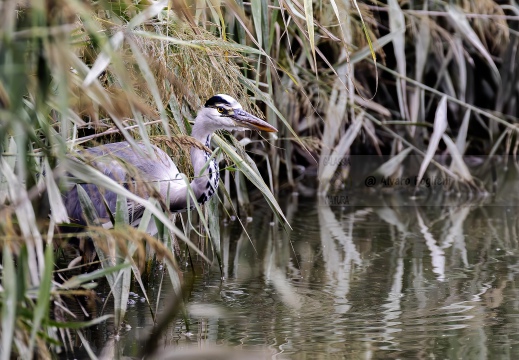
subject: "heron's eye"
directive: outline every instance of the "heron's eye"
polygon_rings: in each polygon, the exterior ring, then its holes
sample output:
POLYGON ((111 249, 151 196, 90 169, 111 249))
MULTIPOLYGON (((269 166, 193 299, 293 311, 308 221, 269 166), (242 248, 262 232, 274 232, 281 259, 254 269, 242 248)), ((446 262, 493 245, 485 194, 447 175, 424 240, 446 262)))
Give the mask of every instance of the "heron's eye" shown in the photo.
POLYGON ((223 107, 217 107, 217 111, 222 114, 226 111, 225 110, 223 107))

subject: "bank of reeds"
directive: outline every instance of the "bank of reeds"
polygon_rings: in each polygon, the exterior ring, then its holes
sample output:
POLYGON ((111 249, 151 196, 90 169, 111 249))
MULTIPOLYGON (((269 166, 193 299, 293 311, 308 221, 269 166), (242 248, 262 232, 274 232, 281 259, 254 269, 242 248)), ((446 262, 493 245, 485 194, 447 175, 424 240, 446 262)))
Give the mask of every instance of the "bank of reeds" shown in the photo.
MULTIPOLYGON (((408 153, 422 157, 419 175, 423 176, 428 166, 439 167, 444 174, 463 184, 480 187, 463 160, 463 155, 487 155, 517 152, 516 132, 517 100, 516 77, 517 49, 517 6, 494 1, 408 2, 390 0, 383 2, 331 1, 329 6, 314 5, 315 59, 312 55, 312 45, 299 25, 308 14, 307 8, 297 7, 293 1, 283 2, 277 15, 273 8, 268 19, 275 21, 266 28, 273 29, 281 23, 290 25, 283 31, 272 31, 272 44, 278 44, 270 54, 290 72, 279 72, 272 90, 277 105, 286 113, 290 113, 289 122, 301 138, 306 140, 310 153, 295 142, 284 145, 289 154, 286 166, 290 175, 294 163, 314 168, 318 158, 319 193, 324 193, 343 184, 348 175, 348 168, 339 169, 340 159, 351 154, 405 154, 392 161, 402 165, 408 153), (436 163, 433 156, 438 154, 448 155, 453 159, 447 164, 436 163), (369 39, 372 39, 378 62, 373 61, 369 39), (336 8, 341 15, 337 21, 336 8)), ((398 166, 383 167, 386 176, 398 174, 398 166)), ((285 129, 284 139, 290 136, 285 129)))
MULTIPOLYGON (((220 197, 226 211, 246 213, 248 202, 246 178, 259 190, 283 223, 284 217, 273 195, 285 181, 292 186, 301 168, 316 169, 321 194, 340 185, 348 175, 347 169, 337 169, 346 154, 395 154, 392 165, 381 168, 389 175, 395 174, 409 152, 423 156, 420 171, 421 177, 428 166, 438 166, 447 174, 466 184, 477 184, 464 162, 463 154, 491 154, 516 151, 515 130, 518 91, 516 85, 517 5, 493 1, 421 2, 334 0, 324 3, 307 0, 202 2, 196 1, 23 1, 7 0, 0 4, 0 235, 2 250, 1 317, 2 359, 13 353, 25 357, 44 356, 71 347, 72 331, 85 324, 68 312, 62 297, 89 293, 92 280, 105 276, 112 290, 116 330, 123 321, 130 281, 133 277, 146 294, 141 277, 146 243, 164 260, 175 288, 180 291, 180 274, 173 254, 174 238, 205 257, 187 237, 191 215, 180 230, 154 200, 138 199, 118 184, 70 157, 81 147, 125 139, 130 142, 161 143, 173 153, 182 170, 189 174, 182 141, 176 141, 189 133, 194 112, 214 93, 228 93, 282 131, 263 140, 254 134, 239 141, 226 135, 215 137, 218 155, 228 162, 220 197), (103 230, 86 196, 80 198, 91 225, 79 234, 93 239, 103 268, 88 274, 63 274, 55 270, 54 240, 65 242, 56 225, 68 221, 60 193, 67 186, 65 173, 78 181, 97 184, 118 193, 120 198, 112 232, 103 230), (159 220, 159 242, 127 226, 126 198, 141 201, 146 207, 144 224, 159 220), (449 166, 435 162, 434 155, 439 153, 449 153, 453 159, 449 166), (237 193, 237 202, 228 195, 237 193)), ((212 234, 214 252, 218 252, 217 197, 205 209, 213 215, 206 217, 199 208, 205 234, 212 234)))
MULTIPOLYGON (((163 259, 176 293, 177 304, 181 304, 181 274, 173 254, 174 244, 187 244, 191 249, 191 256, 207 258, 185 234, 193 225, 189 216, 183 230, 177 227, 170 216, 162 210, 157 201, 142 199, 87 165, 76 152, 81 147, 125 139, 132 144, 139 140, 147 144, 157 143, 172 151, 180 167, 189 175, 189 165, 183 155, 193 142, 184 136, 189 134, 193 115, 205 100, 216 93, 231 94, 252 111, 260 114, 248 98, 244 83, 250 84, 241 71, 249 66, 244 53, 258 52, 252 48, 229 43, 203 28, 191 27, 163 2, 137 5, 131 2, 38 1, 34 2, 5 1, 1 5, 2 22, 0 52, 0 157, 0 236, 2 248, 1 325, 1 359, 7 359, 14 353, 24 358, 40 357, 47 358, 62 351, 70 351, 79 337, 90 355, 95 356, 79 329, 113 318, 114 331, 117 335, 124 319, 132 278, 146 300, 146 287, 142 277, 149 256, 163 259), (92 183, 120 194, 117 209, 112 219, 115 228, 107 232, 87 195, 79 190, 79 199, 89 225, 72 235, 62 234, 58 225, 69 222, 60 193, 74 182, 92 183), (68 310, 66 298, 97 297, 91 288, 105 277, 111 291, 106 300, 114 303, 113 313, 86 321, 68 310), (84 273, 85 261, 93 261, 93 256, 78 254, 71 256, 67 243, 72 237, 80 239, 80 244, 92 240, 101 268, 84 273), (146 208, 140 227, 135 230, 128 226, 127 198, 141 202, 146 208), (156 221, 159 229, 158 239, 147 236, 144 232, 151 221, 156 221), (65 263, 66 269, 55 268, 57 263, 65 263)), ((247 177, 262 191, 276 213, 283 218, 275 199, 253 162, 245 154, 241 145, 222 141, 215 156, 226 156, 243 178, 247 177)), ((208 217, 198 208, 206 236, 217 237, 214 221, 218 222, 218 199, 214 199, 208 217)), ((82 306, 87 318, 91 318, 90 309, 82 306)), ((154 312, 155 304, 149 304, 150 311, 154 312)))

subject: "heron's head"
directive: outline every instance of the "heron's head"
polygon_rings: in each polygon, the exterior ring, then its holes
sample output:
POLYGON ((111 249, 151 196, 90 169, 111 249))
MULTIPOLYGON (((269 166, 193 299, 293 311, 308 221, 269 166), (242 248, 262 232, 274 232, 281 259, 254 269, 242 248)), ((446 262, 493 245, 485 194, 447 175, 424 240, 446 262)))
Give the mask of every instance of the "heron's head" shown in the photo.
POLYGON ((228 95, 224 94, 217 94, 206 101, 204 108, 201 109, 197 117, 197 121, 203 121, 205 126, 212 128, 215 130, 222 129, 231 131, 234 130, 254 130, 270 132, 277 132, 277 129, 266 122, 251 114, 243 110, 242 106, 235 99, 228 95))

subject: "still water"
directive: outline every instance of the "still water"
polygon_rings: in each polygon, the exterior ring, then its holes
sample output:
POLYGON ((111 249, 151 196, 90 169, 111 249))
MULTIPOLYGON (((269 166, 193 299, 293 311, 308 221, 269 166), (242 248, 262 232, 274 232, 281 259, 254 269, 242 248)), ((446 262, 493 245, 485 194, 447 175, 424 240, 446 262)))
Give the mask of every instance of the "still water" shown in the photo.
MULTIPOLYGON (((186 271, 186 281, 193 283, 186 293, 187 321, 180 316, 166 328, 158 346, 173 358, 212 359, 211 352, 242 350, 236 358, 283 359, 514 359, 519 357, 519 204, 515 181, 508 186, 502 186, 496 195, 484 198, 448 197, 429 194, 427 200, 403 195, 357 194, 364 199, 377 195, 379 200, 368 202, 370 206, 345 205, 335 206, 326 201, 292 195, 280 202, 293 230, 284 229, 272 219, 272 210, 260 203, 255 206, 253 220, 245 225, 246 233, 237 221, 221 225, 222 272, 216 267, 195 261, 196 275, 192 277, 186 271)), ((115 346, 117 355, 134 356, 139 352, 139 340, 146 336, 153 324, 148 307, 137 300, 127 315, 127 328, 115 346)), ((170 281, 155 284, 150 295, 155 304, 159 292, 159 313, 172 302, 170 281)))

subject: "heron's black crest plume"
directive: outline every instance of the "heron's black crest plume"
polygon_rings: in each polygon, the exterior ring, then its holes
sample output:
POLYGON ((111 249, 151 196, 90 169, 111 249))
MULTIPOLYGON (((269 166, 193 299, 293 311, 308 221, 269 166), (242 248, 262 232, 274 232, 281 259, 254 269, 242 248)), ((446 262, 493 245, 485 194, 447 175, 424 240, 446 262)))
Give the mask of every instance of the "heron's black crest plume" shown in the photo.
POLYGON ((222 105, 232 106, 231 102, 228 100, 222 95, 215 95, 206 101, 204 107, 214 107, 217 105, 222 105))

